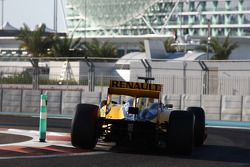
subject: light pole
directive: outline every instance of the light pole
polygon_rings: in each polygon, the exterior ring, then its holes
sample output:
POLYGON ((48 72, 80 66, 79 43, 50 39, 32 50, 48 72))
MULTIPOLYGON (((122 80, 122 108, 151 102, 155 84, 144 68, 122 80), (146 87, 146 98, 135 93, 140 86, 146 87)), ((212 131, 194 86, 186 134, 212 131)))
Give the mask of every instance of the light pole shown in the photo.
POLYGON ((58 0, 54 0, 54 31, 57 32, 57 15, 58 11, 57 13, 58 6, 57 8, 58 4, 58 0))
POLYGON ((85 28, 85 31, 84 36, 85 34, 84 38, 86 38, 84 39, 86 43, 86 39, 87 36, 86 32, 87 34, 86 28, 87 30, 87 0, 85 0, 85 12, 84 10, 85 14, 85 17, 84 15, 85 19, 85 26, 84 24, 85 28))
POLYGON ((208 28, 207 32, 208 30, 207 36, 208 34, 207 39, 207 60, 209 60, 209 48, 211 37, 211 23, 210 19, 207 19, 208 24, 208 28))
POLYGON ((1 11, 2 9, 1 14, 1 29, 3 29, 4 19, 4 0, 0 0, 2 1, 1 7, 2 7, 1 11))

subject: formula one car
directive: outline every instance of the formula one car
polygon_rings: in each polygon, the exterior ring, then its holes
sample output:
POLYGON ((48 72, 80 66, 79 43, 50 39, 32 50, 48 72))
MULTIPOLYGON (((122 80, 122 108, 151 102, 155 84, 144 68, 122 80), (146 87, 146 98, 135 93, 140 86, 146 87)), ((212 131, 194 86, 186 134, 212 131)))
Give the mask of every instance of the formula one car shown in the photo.
MULTIPOLYGON (((91 104, 77 104, 75 115, 72 120, 71 135, 71 142, 73 146, 88 149, 94 149, 99 138, 105 141, 112 141, 118 144, 132 143, 136 145, 142 145, 146 147, 163 147, 172 153, 191 154, 192 152, 193 145, 202 146, 206 138, 205 121, 205 114, 203 109, 199 107, 188 107, 187 110, 173 110, 170 105, 164 105, 161 101, 161 96, 162 85, 158 84, 135 82, 116 81, 112 80, 109 86, 107 96, 107 100, 102 101, 99 106, 91 104), (118 95, 119 102, 114 100, 118 95)), ((143 78, 147 81, 150 78, 143 78)))

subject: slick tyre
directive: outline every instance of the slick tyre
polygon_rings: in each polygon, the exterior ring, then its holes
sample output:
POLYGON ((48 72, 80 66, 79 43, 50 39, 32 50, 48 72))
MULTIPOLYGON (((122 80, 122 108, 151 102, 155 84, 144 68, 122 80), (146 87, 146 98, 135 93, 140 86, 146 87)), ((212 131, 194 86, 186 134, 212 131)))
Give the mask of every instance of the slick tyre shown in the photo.
POLYGON ((169 153, 174 154, 180 154, 189 155, 192 153, 193 143, 193 137, 194 121, 194 117, 192 113, 186 111, 176 110, 171 112, 169 120, 169 123, 167 131, 167 149, 169 153))
POLYGON ((72 119, 71 132, 71 142, 73 146, 82 148, 87 149, 93 149, 96 145, 98 137, 97 138, 98 126, 97 120, 98 114, 98 106, 90 104, 79 104, 76 106, 76 110, 74 118, 72 119))
POLYGON ((195 117, 194 132, 194 142, 195 146, 201 146, 203 145, 207 135, 206 133, 205 124, 205 114, 204 110, 200 107, 188 107, 187 110, 192 113, 195 117))

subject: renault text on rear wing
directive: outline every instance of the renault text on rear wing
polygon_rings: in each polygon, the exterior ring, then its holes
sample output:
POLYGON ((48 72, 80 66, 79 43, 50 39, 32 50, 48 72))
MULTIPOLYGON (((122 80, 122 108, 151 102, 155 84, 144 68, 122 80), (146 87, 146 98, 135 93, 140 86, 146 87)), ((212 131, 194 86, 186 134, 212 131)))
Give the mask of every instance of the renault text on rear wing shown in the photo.
POLYGON ((108 92, 109 94, 124 95, 136 97, 146 97, 155 98, 159 98, 162 87, 162 85, 158 84, 143 83, 139 82, 135 82, 117 81, 111 80, 109 86, 108 92))

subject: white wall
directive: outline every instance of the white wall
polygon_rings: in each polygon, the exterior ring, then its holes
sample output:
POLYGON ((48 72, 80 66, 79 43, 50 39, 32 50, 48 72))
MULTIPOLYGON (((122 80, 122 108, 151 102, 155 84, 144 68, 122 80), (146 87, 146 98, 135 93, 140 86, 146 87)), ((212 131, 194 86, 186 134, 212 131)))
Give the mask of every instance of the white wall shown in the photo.
MULTIPOLYGON (((204 108, 207 119, 212 120, 220 120, 243 121, 250 121, 250 96, 234 96, 230 95, 226 96, 214 95, 187 95, 165 94, 161 97, 164 104, 173 104, 173 109, 179 109, 184 110, 188 107, 195 106, 204 108)), ((105 95, 98 91, 92 92, 76 90, 77 91, 72 91, 48 90, 48 114, 53 114, 74 115, 76 105, 79 103, 87 103, 94 104, 98 105, 101 101, 105 95)), ((40 99, 40 95, 43 91, 24 90, 10 89, 0 89, 1 99, 0 97, 1 110, 0 112, 4 113, 8 112, 17 113, 39 113, 40 99)))

